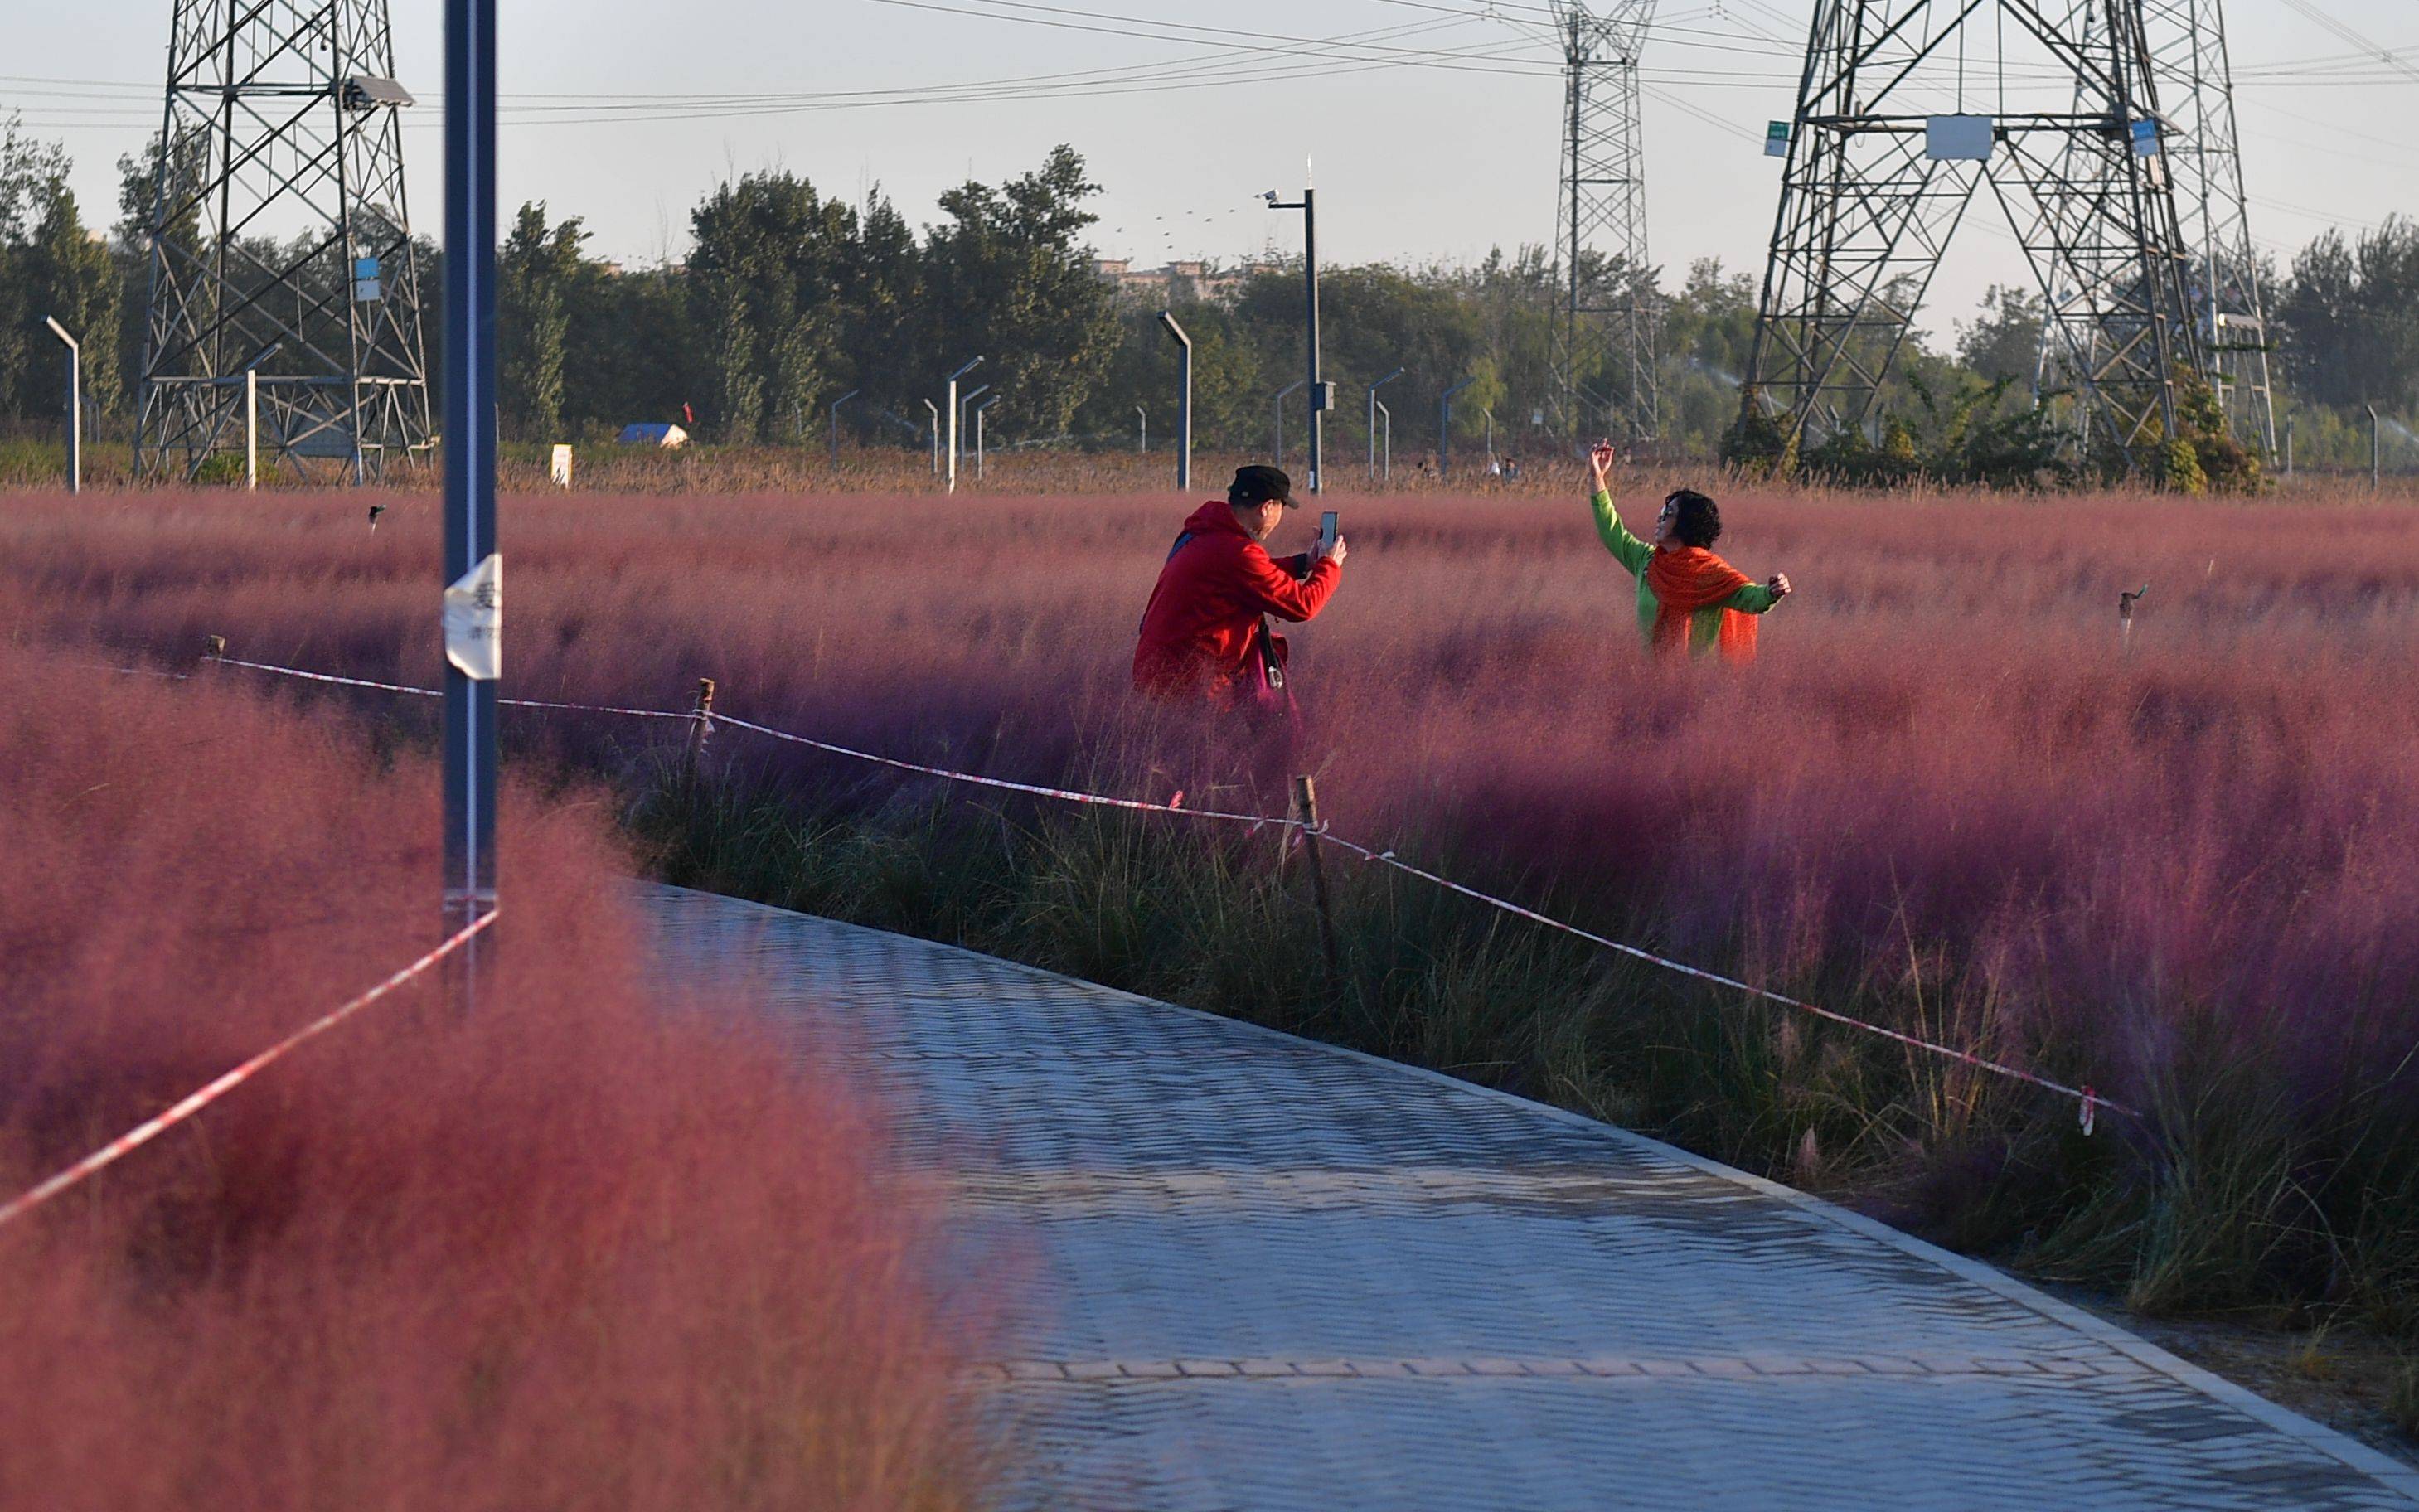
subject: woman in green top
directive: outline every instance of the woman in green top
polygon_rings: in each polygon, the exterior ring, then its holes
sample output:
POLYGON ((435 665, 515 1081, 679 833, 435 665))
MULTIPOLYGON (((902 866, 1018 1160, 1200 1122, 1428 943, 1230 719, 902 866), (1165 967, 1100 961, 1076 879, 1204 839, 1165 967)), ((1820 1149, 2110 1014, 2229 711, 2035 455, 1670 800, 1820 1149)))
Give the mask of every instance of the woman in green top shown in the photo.
POLYGON ((1755 584, 1709 549, 1722 530, 1718 509, 1711 498, 1686 488, 1668 496, 1659 514, 1652 546, 1630 532, 1621 520, 1610 494, 1608 475, 1615 455, 1610 445, 1601 443, 1590 454, 1595 484, 1591 501, 1598 532, 1606 547, 1638 580, 1637 604, 1641 627, 1651 649, 1702 654, 1718 649, 1725 660, 1743 665, 1754 658, 1757 619, 1792 591, 1787 576, 1776 574, 1764 585, 1755 584))

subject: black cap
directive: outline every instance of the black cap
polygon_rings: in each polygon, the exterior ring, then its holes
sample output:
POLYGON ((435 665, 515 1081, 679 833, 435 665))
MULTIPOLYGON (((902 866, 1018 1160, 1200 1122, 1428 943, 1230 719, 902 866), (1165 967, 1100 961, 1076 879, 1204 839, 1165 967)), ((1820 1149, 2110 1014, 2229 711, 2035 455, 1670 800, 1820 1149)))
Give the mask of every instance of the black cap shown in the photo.
POLYGON ((1230 504, 1240 505, 1275 500, 1289 508, 1299 507, 1291 493, 1290 479, 1285 471, 1272 466, 1248 465, 1238 469, 1229 489, 1228 500, 1230 504))

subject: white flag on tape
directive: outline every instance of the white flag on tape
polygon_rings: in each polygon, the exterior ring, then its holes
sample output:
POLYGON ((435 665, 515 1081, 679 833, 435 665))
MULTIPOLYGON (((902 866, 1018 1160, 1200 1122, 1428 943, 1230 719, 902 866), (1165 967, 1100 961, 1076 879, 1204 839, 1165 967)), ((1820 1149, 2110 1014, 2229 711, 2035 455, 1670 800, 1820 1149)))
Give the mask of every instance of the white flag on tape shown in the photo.
POLYGON ((501 621, 501 555, 492 552, 446 590, 442 596, 442 621, 447 659, 453 666, 473 681, 491 681, 500 678, 501 621))

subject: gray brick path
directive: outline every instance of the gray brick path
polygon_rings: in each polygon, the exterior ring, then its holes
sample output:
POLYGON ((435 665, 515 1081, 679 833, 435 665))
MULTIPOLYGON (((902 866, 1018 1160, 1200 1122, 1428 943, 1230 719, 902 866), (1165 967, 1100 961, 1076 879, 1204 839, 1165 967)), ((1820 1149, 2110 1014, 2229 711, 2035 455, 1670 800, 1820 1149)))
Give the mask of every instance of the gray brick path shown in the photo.
POLYGON ((1484 1089, 957 949, 700 893, 646 889, 665 970, 719 966, 744 975, 825 1046, 881 1081, 903 1123, 911 1170, 940 1194, 970 1253, 995 1257, 1017 1280, 981 1300, 999 1355, 973 1373, 1008 1444, 1009 1506, 1118 1509, 1686 1508, 1812 1509, 2348 1509, 2419 1507, 2419 1474, 1989 1270, 1837 1209, 1636 1135, 1484 1089))

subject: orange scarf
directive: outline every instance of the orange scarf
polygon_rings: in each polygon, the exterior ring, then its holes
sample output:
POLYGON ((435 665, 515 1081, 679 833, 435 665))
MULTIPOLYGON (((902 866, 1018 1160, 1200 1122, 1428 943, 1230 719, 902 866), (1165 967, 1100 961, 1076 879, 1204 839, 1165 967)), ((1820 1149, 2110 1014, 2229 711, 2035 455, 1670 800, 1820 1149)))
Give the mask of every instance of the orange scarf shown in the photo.
MULTIPOLYGON (((1646 579, 1659 605, 1649 640, 1653 649, 1684 652, 1688 648, 1691 615, 1722 603, 1750 580, 1709 549, 1699 548, 1657 548, 1646 568, 1646 579)), ((1741 665, 1754 660, 1758 618, 1738 610, 1723 611, 1717 647, 1724 661, 1741 665)))

